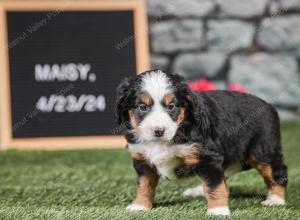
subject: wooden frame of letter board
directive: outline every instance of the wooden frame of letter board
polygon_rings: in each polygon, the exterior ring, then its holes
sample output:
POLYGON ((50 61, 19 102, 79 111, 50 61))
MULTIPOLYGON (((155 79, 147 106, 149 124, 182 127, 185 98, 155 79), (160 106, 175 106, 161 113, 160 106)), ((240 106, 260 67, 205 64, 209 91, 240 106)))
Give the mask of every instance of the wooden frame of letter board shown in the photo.
POLYGON ((60 137, 32 138, 12 138, 12 132, 10 82, 9 66, 8 41, 6 15, 6 11, 52 11, 57 10, 72 11, 109 11, 132 10, 134 17, 135 50, 136 56, 136 66, 137 74, 149 69, 149 54, 148 29, 145 0, 115 0, 87 1, 83 0, 75 1, 66 0, 62 1, 37 1, 33 0, 25 1, 16 1, 2 0, 0 3, 0 145, 1 149, 9 149, 32 150, 38 149, 51 150, 79 149, 96 148, 123 148, 126 143, 124 137, 111 135, 105 136, 60 137))

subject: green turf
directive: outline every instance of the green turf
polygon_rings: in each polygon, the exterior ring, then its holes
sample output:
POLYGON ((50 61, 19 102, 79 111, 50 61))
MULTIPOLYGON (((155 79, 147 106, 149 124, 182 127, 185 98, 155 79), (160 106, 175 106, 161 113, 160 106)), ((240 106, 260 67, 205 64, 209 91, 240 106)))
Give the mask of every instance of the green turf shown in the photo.
MULTIPOLYGON (((193 186, 199 182, 196 178, 181 181, 171 182, 161 179, 157 192, 153 210, 146 212, 130 213, 124 209, 134 199, 136 178, 131 164, 131 160, 126 150, 90 150, 86 151, 40 152, 23 152, 9 151, 0 153, 0 219, 104 219, 215 219, 206 215, 206 202, 204 198, 187 198, 182 196, 182 192, 186 187, 193 186)), ((285 158, 289 168, 289 184, 287 198, 287 206, 282 208, 261 207, 260 203, 265 195, 266 191, 261 177, 254 171, 243 172, 229 179, 229 184, 231 193, 230 200, 230 205, 232 213, 230 219, 300 219, 300 124, 285 124, 282 129, 285 158)))

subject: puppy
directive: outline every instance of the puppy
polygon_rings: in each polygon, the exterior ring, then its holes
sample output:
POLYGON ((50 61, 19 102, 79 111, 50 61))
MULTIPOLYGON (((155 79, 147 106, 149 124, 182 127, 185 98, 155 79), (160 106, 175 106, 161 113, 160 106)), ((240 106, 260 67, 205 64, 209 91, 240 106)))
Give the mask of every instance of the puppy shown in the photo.
POLYGON ((287 169, 283 161, 280 139, 280 127, 278 114, 273 107, 257 97, 251 95, 226 91, 192 92, 183 78, 178 75, 169 74, 159 70, 150 70, 139 75, 134 79, 124 79, 117 89, 116 117, 119 124, 125 127, 125 136, 128 143, 128 149, 133 159, 133 164, 138 176, 138 183, 137 196, 133 203, 126 208, 130 210, 151 210, 156 186, 161 176, 170 180, 195 175, 201 177, 204 185, 188 190, 183 194, 194 196, 204 194, 208 202, 208 214, 215 215, 230 215, 228 204, 229 191, 226 182, 226 177, 244 169, 255 168, 263 177, 268 189, 268 195, 262 205, 285 205, 285 191, 287 183, 287 169))

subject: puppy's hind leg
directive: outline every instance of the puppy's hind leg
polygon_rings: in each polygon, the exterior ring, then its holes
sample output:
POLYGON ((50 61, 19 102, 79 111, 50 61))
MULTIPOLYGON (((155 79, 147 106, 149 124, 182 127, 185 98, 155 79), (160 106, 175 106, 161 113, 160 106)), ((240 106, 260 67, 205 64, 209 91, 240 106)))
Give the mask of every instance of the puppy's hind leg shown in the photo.
POLYGON ((268 206, 272 206, 285 205, 285 195, 286 187, 288 180, 287 173, 287 169, 285 165, 283 163, 280 154, 278 158, 274 157, 275 160, 273 160, 272 164, 268 164, 259 162, 252 158, 252 163, 253 165, 263 177, 268 189, 268 194, 266 200, 262 201, 262 205, 268 206))
POLYGON ((250 164, 257 169, 264 179, 268 189, 268 195, 265 201, 262 202, 262 205, 272 206, 285 204, 285 193, 288 180, 287 168, 283 161, 282 148, 280 134, 280 124, 278 114, 274 108, 270 108, 271 115, 264 114, 266 119, 264 122, 265 125, 259 136, 255 137, 252 143, 253 145, 249 153, 250 157, 250 164))

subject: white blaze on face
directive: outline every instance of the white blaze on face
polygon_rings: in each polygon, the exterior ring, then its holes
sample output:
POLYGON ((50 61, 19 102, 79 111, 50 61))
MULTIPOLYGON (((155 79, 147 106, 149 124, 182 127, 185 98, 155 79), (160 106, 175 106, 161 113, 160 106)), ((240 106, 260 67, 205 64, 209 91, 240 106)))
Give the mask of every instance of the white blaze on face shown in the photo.
POLYGON ((165 129, 164 135, 159 139, 161 140, 170 141, 174 136, 177 130, 178 126, 176 122, 172 120, 170 116, 162 105, 162 101, 165 96, 173 92, 172 85, 165 73, 161 72, 162 71, 157 71, 143 76, 142 82, 141 86, 143 91, 147 92, 153 100, 153 105, 151 110, 148 114, 139 125, 139 130, 140 138, 145 141, 150 141, 157 140, 154 134, 154 128, 161 128, 165 129))

